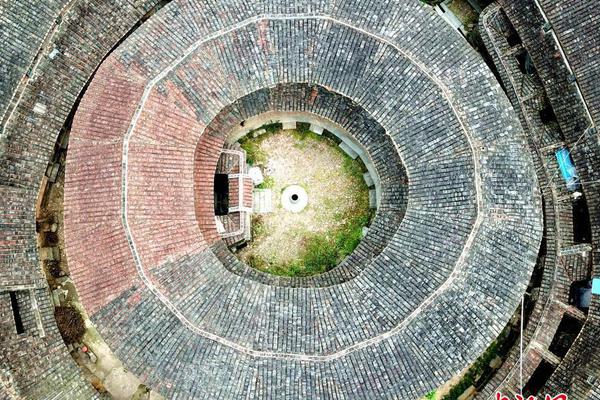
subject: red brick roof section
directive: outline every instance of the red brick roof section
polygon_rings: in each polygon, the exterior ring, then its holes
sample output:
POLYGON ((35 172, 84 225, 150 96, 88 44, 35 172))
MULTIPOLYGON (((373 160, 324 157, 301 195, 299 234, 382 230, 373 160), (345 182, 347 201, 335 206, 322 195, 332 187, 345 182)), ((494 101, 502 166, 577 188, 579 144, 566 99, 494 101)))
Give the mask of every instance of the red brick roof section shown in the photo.
POLYGON ((67 160, 64 205, 64 224, 66 251, 71 275, 77 286, 79 295, 87 311, 91 315, 134 284, 137 274, 123 228, 120 214, 122 141, 144 88, 144 82, 125 71, 124 66, 109 60, 98 72, 96 78, 89 88, 74 118, 67 160))
POLYGON ((243 181, 244 189, 244 193, 243 206, 248 208, 252 208, 253 206, 253 189, 254 187, 252 179, 249 177, 245 177, 243 181))
MULTIPOLYGON (((197 121, 195 115, 187 101, 174 85, 154 88, 145 105, 130 140, 128 163, 128 219, 131 231, 144 266, 149 269, 157 266, 166 261, 167 257, 175 257, 205 249, 207 244, 199 228, 196 218, 194 202, 194 161, 195 146, 204 128, 203 124, 197 121)), ((211 217, 215 213, 211 210, 211 217)))
POLYGON ((138 103, 144 91, 145 81, 134 74, 113 58, 108 58, 100 68, 87 90, 74 118, 69 146, 73 145, 82 140, 96 140, 101 141, 122 140, 128 128, 138 103))
POLYGON ((238 207, 239 205, 239 180, 236 176, 236 178, 230 177, 229 180, 229 208, 238 207))
MULTIPOLYGON (((243 194, 242 205, 243 207, 252 208, 253 201, 252 194, 254 185, 250 177, 242 177, 243 187, 243 194)), ((229 183, 229 206, 230 208, 239 206, 239 181, 237 177, 235 178, 230 178, 229 183)))

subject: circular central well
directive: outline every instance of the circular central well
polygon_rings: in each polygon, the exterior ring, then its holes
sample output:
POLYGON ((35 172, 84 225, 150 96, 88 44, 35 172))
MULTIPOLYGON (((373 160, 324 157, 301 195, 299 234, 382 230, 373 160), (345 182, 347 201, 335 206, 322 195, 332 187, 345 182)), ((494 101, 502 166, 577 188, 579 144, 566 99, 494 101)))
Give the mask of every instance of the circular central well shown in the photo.
POLYGON ((305 209, 308 204, 308 196, 305 189, 301 186, 297 185, 291 185, 284 189, 281 198, 282 207, 286 210, 294 213, 298 213, 305 209))

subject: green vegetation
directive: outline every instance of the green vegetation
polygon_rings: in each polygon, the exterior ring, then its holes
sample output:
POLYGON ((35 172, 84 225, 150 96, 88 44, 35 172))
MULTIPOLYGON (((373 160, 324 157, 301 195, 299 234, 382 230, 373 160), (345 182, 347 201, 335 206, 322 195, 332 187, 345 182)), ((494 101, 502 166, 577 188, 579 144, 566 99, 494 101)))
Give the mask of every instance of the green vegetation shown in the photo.
POLYGON ((339 150, 344 156, 343 167, 346 173, 359 179, 363 179, 363 173, 367 172, 367 169, 363 162, 358 158, 354 160, 347 155, 343 150, 339 150))
POLYGON ((278 133, 282 128, 282 124, 279 122, 274 122, 272 121, 268 123, 263 125, 258 129, 264 129, 266 130, 266 134, 271 134, 278 133))
MULTIPOLYGON (((454 0, 448 3, 448 7, 457 18, 463 23, 466 34, 467 41, 479 52, 485 54, 486 50, 477 25, 479 19, 479 15, 475 9, 471 6, 467 0, 454 0)), ((421 0, 422 2, 432 6, 437 6, 443 2, 443 0, 421 0)), ((479 5, 483 8, 493 2, 489 0, 481 0, 479 5)))
POLYGON ((312 133, 310 130, 310 124, 308 123, 298 122, 296 125, 296 132, 300 134, 305 134, 312 133))
POLYGON ((511 332, 511 327, 509 324, 499 336, 474 363, 467 371, 460 381, 450 389, 448 393, 443 398, 443 400, 456 400, 471 386, 480 387, 487 382, 493 371, 490 365, 491 361, 497 357, 505 355, 509 348, 512 341, 508 340, 511 332))
POLYGON ((330 233, 330 235, 317 235, 309 236, 305 241, 300 261, 290 267, 295 275, 305 276, 325 272, 333 268, 347 256, 352 253, 359 243, 362 238, 362 228, 368 224, 371 216, 370 213, 363 213, 351 217, 347 221, 339 230, 330 233))
POLYGON ((246 158, 247 162, 251 165, 264 165, 267 160, 267 156, 260 148, 258 140, 252 140, 247 136, 239 140, 242 149, 246 151, 246 158))
POLYGON ((320 136, 309 130, 309 126, 303 126, 300 124, 298 124, 298 128, 292 132, 293 137, 298 141, 294 146, 299 149, 305 149, 309 144, 310 146, 311 141, 315 141, 322 140, 320 136))
POLYGON ((251 233, 252 237, 261 236, 265 234, 266 233, 266 229, 264 225, 262 216, 260 215, 254 215, 252 216, 251 229, 251 233))
POLYGON ((470 371, 463 377, 459 383, 452 387, 448 393, 443 398, 443 400, 457 400, 470 386, 474 385, 475 381, 474 375, 470 371))
POLYGON ((62 337, 66 344, 79 343, 86 331, 84 321, 80 313, 72 306, 59 306, 54 309, 54 314, 58 328, 62 337))
POLYGON ((257 188, 262 189, 270 189, 274 187, 275 186, 275 182, 273 177, 266 175, 268 176, 265 176, 263 181, 261 184, 257 185, 257 188))
POLYGON ((334 246, 334 244, 327 236, 321 235, 314 235, 305 239, 304 248, 302 254, 302 260, 296 263, 292 267, 292 269, 302 276, 303 271, 308 274, 321 273, 331 269, 337 265, 338 257, 338 252, 334 246))
POLYGON ((360 213, 356 214, 349 218, 349 219, 345 226, 335 235, 335 242, 340 251, 340 258, 342 259, 349 254, 355 249, 362 238, 362 228, 368 225, 374 213, 369 210, 368 212, 360 213))
POLYGON ((458 17, 467 29, 470 29, 470 26, 476 25, 478 20, 478 15, 474 9, 470 5, 467 0, 454 0, 448 4, 448 8, 458 17))
POLYGON ((436 391, 434 390, 430 392, 425 396, 425 400, 435 400, 436 398, 436 391))
MULTIPOLYGON (((260 257, 250 256, 247 262, 251 267, 281 276, 310 276, 331 270, 357 247, 362 237, 362 228, 370 222, 374 212, 370 211, 364 212, 359 212, 350 216, 345 224, 339 229, 327 234, 317 234, 309 235, 304 238, 299 258, 293 262, 281 265, 274 264, 260 257)), ((252 232, 253 237, 262 235, 266 233, 259 216, 253 219, 252 232)))
POLYGON ((260 148, 261 142, 271 135, 280 131, 282 126, 281 123, 275 122, 269 122, 256 129, 251 131, 245 136, 239 140, 240 145, 246 152, 246 156, 247 162, 251 165, 265 165, 267 161, 267 155, 260 148), (256 138, 253 137, 253 133, 264 128, 266 132, 256 138))

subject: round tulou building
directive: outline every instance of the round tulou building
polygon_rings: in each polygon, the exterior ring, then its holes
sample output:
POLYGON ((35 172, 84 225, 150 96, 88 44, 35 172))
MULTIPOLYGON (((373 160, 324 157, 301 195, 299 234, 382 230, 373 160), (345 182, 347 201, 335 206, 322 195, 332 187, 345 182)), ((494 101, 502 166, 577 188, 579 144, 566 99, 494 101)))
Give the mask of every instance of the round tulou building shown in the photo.
POLYGON ((600 116, 600 15, 595 4, 582 0, 301 0, 21 0, 0 3, 0 399, 504 399, 522 396, 600 400, 600 137, 596 126, 600 116))

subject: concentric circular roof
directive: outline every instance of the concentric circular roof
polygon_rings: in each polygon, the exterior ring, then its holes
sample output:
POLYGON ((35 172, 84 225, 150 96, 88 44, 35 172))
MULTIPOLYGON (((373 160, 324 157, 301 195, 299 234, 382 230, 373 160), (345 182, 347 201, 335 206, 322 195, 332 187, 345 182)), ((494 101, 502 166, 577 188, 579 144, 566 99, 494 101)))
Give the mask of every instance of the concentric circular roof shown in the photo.
POLYGON ((463 39, 429 9, 415 1, 207 1, 175 0, 157 13, 120 46, 100 67, 76 113, 71 135, 65 186, 65 235, 70 270, 82 300, 101 334, 127 367, 169 398, 413 398, 423 395, 469 365, 500 332, 516 308, 534 265, 542 231, 541 206, 533 169, 518 121, 489 70, 463 39), (339 125, 363 144, 381 175, 382 203, 377 219, 380 229, 373 230, 350 257, 330 273, 291 282, 253 275, 226 251, 214 226, 212 179, 226 133, 246 119, 269 111, 310 113, 339 125), (408 195, 403 190, 403 179, 408 179, 408 195))

